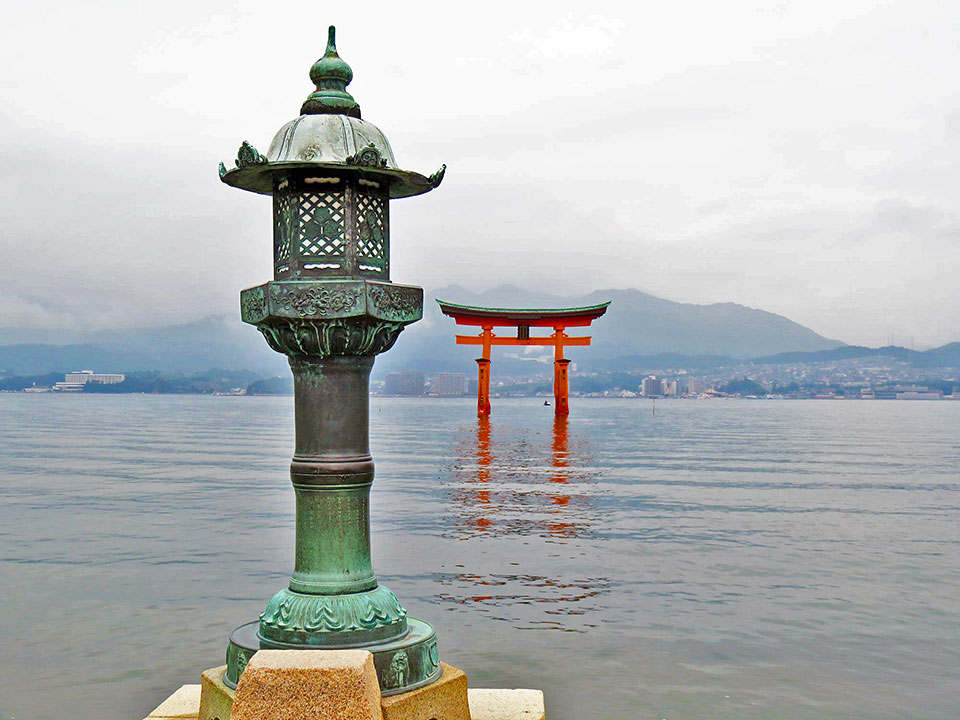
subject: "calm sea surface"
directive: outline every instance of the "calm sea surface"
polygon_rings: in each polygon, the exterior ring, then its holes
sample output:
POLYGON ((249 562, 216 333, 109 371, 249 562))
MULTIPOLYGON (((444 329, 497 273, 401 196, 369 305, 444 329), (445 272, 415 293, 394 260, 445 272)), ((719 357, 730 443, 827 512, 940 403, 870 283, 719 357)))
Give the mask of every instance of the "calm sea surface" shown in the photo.
MULTIPOLYGON (((371 434, 378 475, 373 490, 374 566, 412 614, 430 621, 439 631, 442 659, 467 671, 472 686, 543 688, 550 720, 613 718, 960 718, 960 403, 803 401, 661 401, 653 415, 649 401, 575 399, 570 421, 560 425, 536 399, 496 400, 489 425, 478 424, 471 400, 372 399, 371 434)), ((0 407, 0 719, 140 719, 181 683, 198 682, 202 669, 221 664, 229 630, 255 618, 292 570, 293 495, 287 474, 292 445, 292 398, 4 394, 0 407)))

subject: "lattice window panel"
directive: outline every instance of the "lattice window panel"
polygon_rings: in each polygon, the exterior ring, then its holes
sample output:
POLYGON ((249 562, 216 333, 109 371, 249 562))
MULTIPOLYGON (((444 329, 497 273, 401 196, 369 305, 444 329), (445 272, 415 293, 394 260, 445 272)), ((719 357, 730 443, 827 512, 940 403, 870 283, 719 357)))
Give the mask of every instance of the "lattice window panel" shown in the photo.
POLYGON ((334 192, 321 193, 302 193, 297 196, 298 203, 299 225, 298 241, 301 263, 324 262, 333 258, 338 259, 343 257, 345 249, 344 199, 342 194, 334 192))
POLYGON ((387 224, 386 199, 381 196, 358 192, 356 209, 357 257, 359 261, 377 261, 372 264, 382 268, 385 263, 387 252, 388 229, 387 224))
POLYGON ((289 270, 290 262, 291 240, 295 234, 294 229, 296 225, 296 198, 289 195, 289 194, 274 194, 274 251, 275 271, 278 275, 289 270))

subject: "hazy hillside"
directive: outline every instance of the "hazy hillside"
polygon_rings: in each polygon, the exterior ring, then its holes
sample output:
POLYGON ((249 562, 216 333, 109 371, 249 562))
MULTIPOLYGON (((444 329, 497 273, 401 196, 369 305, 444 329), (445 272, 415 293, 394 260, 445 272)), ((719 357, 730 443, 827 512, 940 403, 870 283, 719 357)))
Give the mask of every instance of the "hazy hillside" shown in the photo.
POLYGON ((912 355, 910 360, 914 365, 918 365, 924 367, 960 367, 960 342, 954 342, 943 346, 912 355), (919 358, 914 356, 919 354, 919 358))
POLYGON ((754 363, 765 364, 805 363, 833 362, 842 360, 872 358, 889 358, 907 363, 914 367, 960 367, 960 341, 925 351, 918 351, 898 346, 887 346, 876 348, 857 346, 844 346, 830 350, 814 352, 790 352, 765 357, 755 358, 754 363))
MULTIPOLYGON (((91 369, 101 372, 122 372, 159 370, 165 372, 196 373, 214 368, 247 369, 266 376, 288 372, 286 359, 269 349, 256 329, 243 323, 237 318, 212 317, 182 325, 91 333, 81 344, 0 344, 0 369, 19 374, 35 374, 84 369, 91 369)), ((6 333, 0 330, 0 343, 4 343, 6 333)))
MULTIPOLYGON (((443 370, 473 372, 476 347, 454 345, 454 334, 469 332, 441 314, 433 298, 468 304, 514 307, 565 307, 613 301, 608 313, 589 330, 595 339, 591 348, 572 348, 566 353, 584 369, 626 369, 635 366, 634 357, 664 354, 745 358, 797 351, 805 352, 828 350, 842 345, 779 315, 730 303, 703 305, 679 303, 654 297, 636 290, 600 290, 584 296, 561 297, 507 286, 476 294, 455 285, 426 292, 424 319, 403 332, 394 349, 377 360, 373 375, 381 377, 391 370, 420 369, 430 373, 443 370)), ((20 375, 91 368, 101 372, 147 370, 191 373, 213 368, 248 369, 270 376, 287 373, 286 359, 268 349, 259 333, 236 318, 210 318, 178 326, 108 331, 70 338, 75 344, 3 343, 10 334, 0 333, 0 368, 20 375)), ((494 359, 497 373, 532 374, 550 369, 551 351, 541 348, 499 348, 494 359)), ((717 357, 699 357, 698 364, 711 364, 717 357)))
MULTIPOLYGON (((471 346, 455 346, 453 336, 458 333, 470 335, 470 328, 460 327, 440 313, 433 299, 438 298, 456 303, 507 307, 567 307, 593 304, 610 300, 612 304, 606 315, 595 322, 589 330, 594 339, 590 348, 571 348, 566 354, 584 369, 623 369, 631 366, 631 356, 667 354, 745 358, 791 351, 817 351, 840 347, 843 343, 828 339, 782 316, 730 303, 703 305, 679 303, 655 297, 636 290, 598 290, 587 295, 562 297, 504 286, 482 293, 474 293, 457 286, 448 286, 426 294, 424 320, 406 331, 392 352, 377 360, 377 372, 405 369, 473 371, 476 348, 471 346)), ((549 350, 532 348, 525 352, 512 348, 498 348, 494 359, 498 373, 514 373, 536 367, 534 358, 548 359, 549 350)))

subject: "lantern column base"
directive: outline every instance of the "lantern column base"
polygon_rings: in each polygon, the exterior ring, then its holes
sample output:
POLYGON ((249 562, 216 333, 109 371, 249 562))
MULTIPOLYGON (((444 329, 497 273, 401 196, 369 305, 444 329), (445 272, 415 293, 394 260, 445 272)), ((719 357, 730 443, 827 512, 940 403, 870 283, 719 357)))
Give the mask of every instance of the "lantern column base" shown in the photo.
POLYGON ((389 696, 407 692, 434 682, 442 673, 438 653, 436 633, 431 625, 419 619, 407 617, 407 633, 397 639, 381 643, 325 646, 276 642, 264 639, 259 633, 259 622, 255 621, 239 627, 231 633, 227 650, 227 667, 222 679, 226 686, 235 689, 239 677, 251 657, 260 649, 328 650, 337 649, 362 649, 370 651, 373 655, 382 695, 389 696))

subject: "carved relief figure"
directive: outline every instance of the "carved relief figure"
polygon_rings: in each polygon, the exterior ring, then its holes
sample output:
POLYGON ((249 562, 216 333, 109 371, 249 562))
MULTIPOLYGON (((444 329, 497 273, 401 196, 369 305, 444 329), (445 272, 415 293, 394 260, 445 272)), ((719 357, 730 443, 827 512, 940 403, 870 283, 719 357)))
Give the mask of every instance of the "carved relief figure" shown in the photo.
POLYGON ((399 651, 393 657, 384 679, 385 685, 391 688, 400 687, 406 684, 407 679, 409 672, 409 662, 406 651, 399 651))

